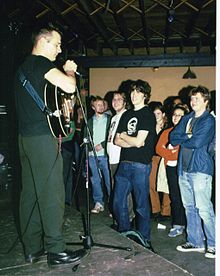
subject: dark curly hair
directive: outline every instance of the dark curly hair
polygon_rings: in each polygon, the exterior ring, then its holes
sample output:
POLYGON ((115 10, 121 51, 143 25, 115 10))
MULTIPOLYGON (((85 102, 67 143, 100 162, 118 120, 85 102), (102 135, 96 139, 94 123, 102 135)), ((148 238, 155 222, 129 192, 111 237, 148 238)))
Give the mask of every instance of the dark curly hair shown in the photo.
POLYGON ((135 81, 131 84, 131 92, 135 90, 144 94, 145 96, 145 103, 147 104, 149 102, 151 94, 151 87, 147 81, 144 81, 139 79, 135 81))

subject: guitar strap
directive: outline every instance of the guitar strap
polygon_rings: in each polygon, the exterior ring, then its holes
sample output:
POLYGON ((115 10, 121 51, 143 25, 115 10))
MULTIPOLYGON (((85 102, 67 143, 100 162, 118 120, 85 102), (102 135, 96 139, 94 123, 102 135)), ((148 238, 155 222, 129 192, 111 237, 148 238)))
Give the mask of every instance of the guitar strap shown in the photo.
POLYGON ((38 93, 37 93, 35 89, 30 82, 25 76, 21 70, 21 68, 18 73, 19 73, 19 78, 22 84, 22 85, 27 91, 33 99, 42 112, 51 117, 53 116, 53 112, 48 108, 40 97, 38 93))

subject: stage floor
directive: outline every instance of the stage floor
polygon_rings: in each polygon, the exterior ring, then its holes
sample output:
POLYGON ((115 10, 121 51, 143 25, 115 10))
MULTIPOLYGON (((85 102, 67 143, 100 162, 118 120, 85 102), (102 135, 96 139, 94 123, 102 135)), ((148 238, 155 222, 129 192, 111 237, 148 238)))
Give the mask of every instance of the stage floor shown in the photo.
MULTIPOLYGON (((170 227, 170 221, 159 222, 167 229, 158 229, 158 222, 152 219, 152 245, 157 254, 155 254, 120 234, 111 228, 112 220, 109 216, 109 211, 104 211, 103 213, 91 215, 91 236, 94 242, 116 246, 131 247, 132 251, 118 250, 103 247, 93 246, 87 251, 88 255, 83 258, 81 263, 74 273, 72 270, 73 265, 67 265, 56 267, 52 269, 47 267, 46 259, 38 263, 31 265, 25 263, 21 243, 17 240, 17 233, 13 216, 11 198, 8 191, 4 191, 0 197, 0 241, 1 245, 0 254, 0 275, 20 275, 24 276, 31 275, 78 275, 82 276, 101 275, 105 276, 109 275, 134 275, 139 276, 150 275, 154 276, 161 275, 179 275, 211 276, 215 275, 215 260, 205 258, 204 254, 200 253, 185 253, 179 252, 174 248, 185 241, 185 237, 181 236, 174 238, 167 237, 170 227), (9 253, 6 252, 11 249, 9 253)), ((75 206, 70 207, 66 206, 64 230, 66 240, 68 248, 75 250, 83 248, 79 237, 84 234, 82 214, 86 216, 83 199, 80 204, 81 213, 77 210, 75 206), (71 244, 73 243, 80 243, 79 245, 71 244)))

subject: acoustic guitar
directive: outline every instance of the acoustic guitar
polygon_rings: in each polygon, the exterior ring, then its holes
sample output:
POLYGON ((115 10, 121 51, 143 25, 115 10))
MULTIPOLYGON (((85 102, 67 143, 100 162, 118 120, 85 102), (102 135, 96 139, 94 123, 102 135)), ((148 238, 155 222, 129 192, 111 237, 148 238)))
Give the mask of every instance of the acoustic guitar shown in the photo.
POLYGON ((52 135, 56 138, 69 136, 69 135, 71 131, 70 121, 73 120, 73 108, 75 103, 74 100, 75 97, 62 91, 61 89, 49 83, 45 85, 44 94, 44 100, 46 107, 47 107, 52 111, 53 115, 54 116, 51 116, 47 115, 47 118, 48 122, 52 135))

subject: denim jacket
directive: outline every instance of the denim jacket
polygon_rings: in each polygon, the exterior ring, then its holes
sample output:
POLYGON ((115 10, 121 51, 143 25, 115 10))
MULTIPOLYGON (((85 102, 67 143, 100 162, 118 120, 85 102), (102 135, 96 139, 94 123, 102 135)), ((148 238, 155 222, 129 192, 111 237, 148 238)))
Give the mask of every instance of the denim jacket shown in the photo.
POLYGON ((191 118, 194 116, 195 112, 194 111, 189 114, 185 115, 178 124, 174 128, 170 133, 170 142, 173 146, 180 145, 180 149, 178 161, 178 173, 180 176, 183 172, 182 163, 182 148, 188 148, 193 150, 192 157, 189 164, 188 171, 190 173, 194 173, 198 172, 210 175, 213 175, 214 167, 213 157, 209 154, 208 149, 209 146, 212 141, 215 134, 215 119, 207 110, 202 114, 195 123, 193 130, 192 136, 190 139, 186 133, 186 127, 189 120, 191 118))

